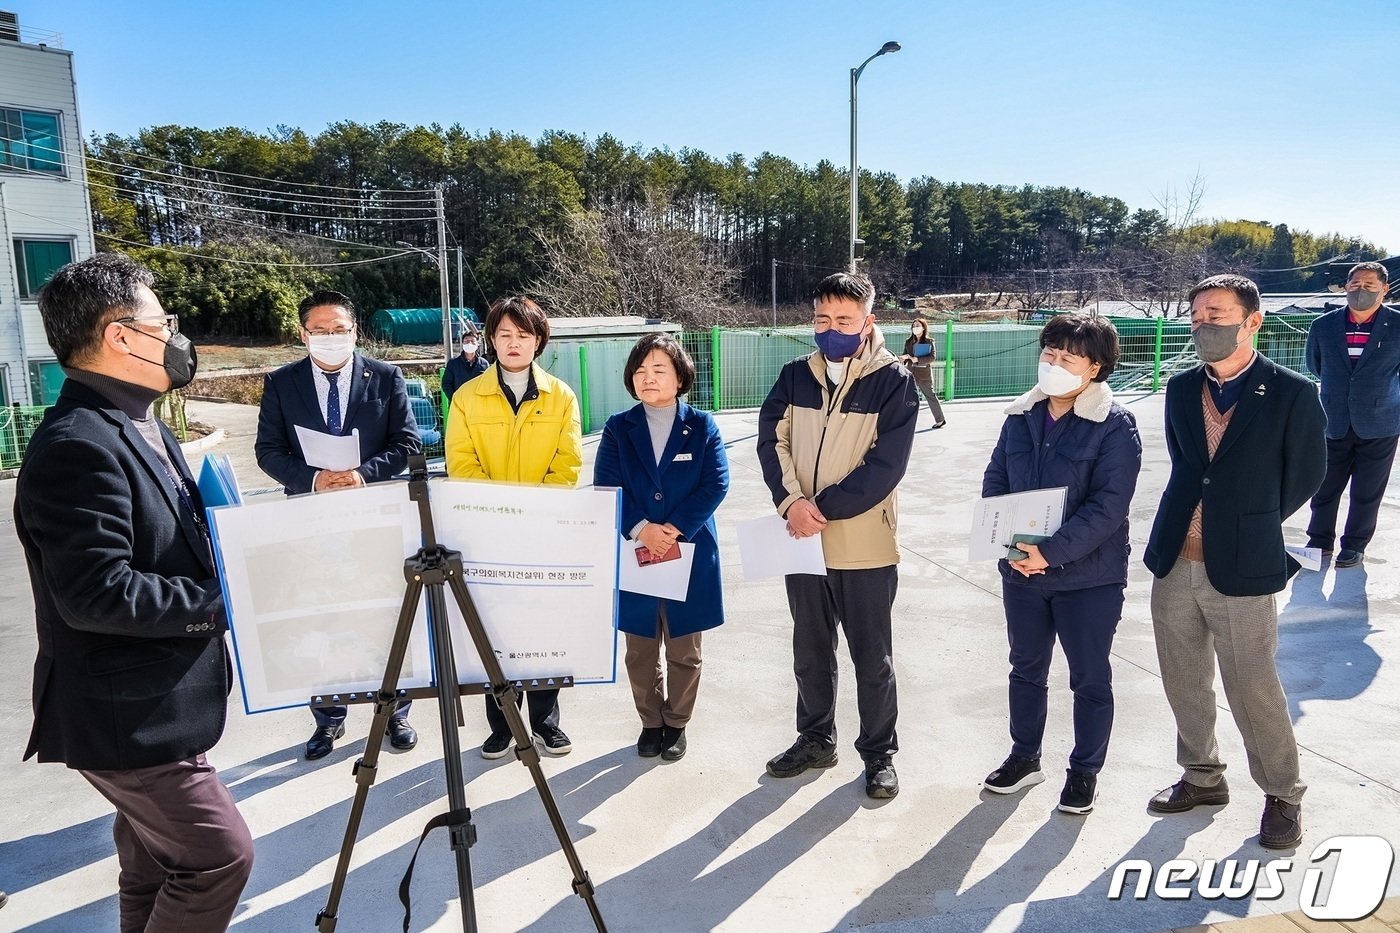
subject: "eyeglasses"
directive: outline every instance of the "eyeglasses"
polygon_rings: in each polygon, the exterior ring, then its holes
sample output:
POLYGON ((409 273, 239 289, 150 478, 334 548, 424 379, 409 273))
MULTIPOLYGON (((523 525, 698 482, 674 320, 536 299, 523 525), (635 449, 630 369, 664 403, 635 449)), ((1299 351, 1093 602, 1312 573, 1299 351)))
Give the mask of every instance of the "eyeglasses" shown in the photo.
POLYGON ((315 330, 306 330, 309 335, 318 337, 337 336, 337 337, 350 335, 354 333, 354 327, 349 328, 339 328, 328 330, 321 329, 315 330))
POLYGON ((143 318, 129 317, 117 319, 116 323, 138 325, 142 327, 164 327, 173 335, 179 332, 179 320, 176 314, 169 314, 158 317, 143 318))

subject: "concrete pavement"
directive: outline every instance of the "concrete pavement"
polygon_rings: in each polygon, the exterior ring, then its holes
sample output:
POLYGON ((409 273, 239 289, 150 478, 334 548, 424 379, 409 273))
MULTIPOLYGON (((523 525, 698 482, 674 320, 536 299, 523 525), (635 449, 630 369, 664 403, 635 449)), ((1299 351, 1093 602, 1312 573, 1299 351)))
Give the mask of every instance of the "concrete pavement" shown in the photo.
MULTIPOLYGON (((639 727, 626 682, 565 691, 562 724, 575 741, 574 753, 544 765, 610 930, 860 930, 881 933, 1000 931, 1154 931, 1294 912, 1312 846, 1339 834, 1375 834, 1400 843, 1400 693, 1399 576, 1387 556, 1400 554, 1400 504, 1388 499, 1367 562, 1358 569, 1300 574, 1281 596, 1280 666, 1303 751, 1306 835, 1279 899, 1107 899, 1114 867, 1124 860, 1278 858, 1255 841, 1263 797, 1249 779, 1239 737, 1223 704, 1218 733, 1234 791, 1230 806, 1161 819, 1145 811, 1147 798, 1176 779, 1173 722, 1161 689, 1147 608, 1149 574, 1137 562, 1168 469, 1158 396, 1134 400, 1146 457, 1132 516, 1135 561, 1115 648, 1117 720, 1097 808, 1085 818, 1054 811, 1070 737, 1068 674, 1057 659, 1044 750, 1048 782, 1007 799, 979 792, 980 779, 1007 754, 1005 633, 996 568, 966 561, 966 533, 982 472, 1002 421, 1001 402, 949 404, 947 429, 920 431, 900 502, 903 563, 895 620, 901 712, 900 796, 876 803, 862 794, 851 667, 842 659, 839 766, 781 782, 764 775, 764 762, 794 739, 790 623, 781 584, 741 580, 734 523, 771 509, 755 455, 756 413, 728 413, 719 418, 729 449, 734 488, 719 514, 728 622, 706 637, 705 671, 687 758, 676 763, 639 759, 633 747, 639 727)), ((58 766, 18 762, 29 728, 28 694, 34 642, 30 596, 18 543, 9 532, 0 539, 0 840, 0 889, 11 893, 0 930, 65 931, 115 929, 117 912, 110 809, 80 778, 58 766)), ((348 735, 329 758, 310 764, 299 756, 312 724, 303 710, 248 716, 235 706, 223 741, 210 754, 234 792, 257 840, 257 862, 234 930, 310 930, 326 895, 354 787, 349 768, 363 745, 368 710, 352 709, 348 735)), ((575 931, 591 927, 525 770, 511 759, 486 763, 475 751, 486 730, 475 701, 460 739, 480 841, 471 854, 482 930, 575 931)), ((423 824, 446 806, 436 711, 423 702, 413 716, 422 738, 416 751, 383 755, 340 914, 340 931, 399 930, 397 885, 423 824)), ((455 869, 442 832, 426 842, 413 882, 413 930, 458 930, 455 869)), ((244 488, 270 486, 251 459, 254 409, 205 403, 192 417, 222 427, 244 488)), ((1306 512, 1289 519, 1287 537, 1302 544, 1306 512)), ((597 437, 585 441, 588 475, 597 437)), ((8 507, 15 483, 5 481, 0 492, 8 507)))

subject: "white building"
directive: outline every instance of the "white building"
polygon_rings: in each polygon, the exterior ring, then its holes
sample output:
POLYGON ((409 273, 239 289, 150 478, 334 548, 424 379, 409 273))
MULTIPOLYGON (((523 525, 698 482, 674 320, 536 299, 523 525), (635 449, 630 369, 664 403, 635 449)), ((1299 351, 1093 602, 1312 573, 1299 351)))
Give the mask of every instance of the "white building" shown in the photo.
POLYGON ((40 405, 53 402, 62 376, 47 342, 35 299, 38 290, 62 264, 92 255, 95 250, 71 52, 61 48, 59 35, 21 27, 14 14, 0 12, 0 233, 5 245, 0 251, 0 402, 40 405))

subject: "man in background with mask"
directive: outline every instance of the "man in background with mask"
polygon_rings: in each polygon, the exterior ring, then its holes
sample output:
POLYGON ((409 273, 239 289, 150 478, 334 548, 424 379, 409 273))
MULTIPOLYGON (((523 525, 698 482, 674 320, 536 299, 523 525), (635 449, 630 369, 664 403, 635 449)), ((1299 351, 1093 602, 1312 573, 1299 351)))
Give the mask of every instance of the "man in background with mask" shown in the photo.
POLYGON ((1315 493, 1326 469, 1323 411, 1310 381, 1269 360, 1251 346, 1263 320, 1256 283, 1239 275, 1218 275, 1203 280, 1190 291, 1193 342, 1202 365, 1172 377, 1166 389, 1166 441, 1172 465, 1143 559, 1154 575, 1151 609, 1163 685, 1177 725, 1177 755, 1183 778, 1150 800, 1149 811, 1167 814, 1228 802, 1229 795, 1215 734, 1216 702, 1213 686, 1217 657, 1229 706, 1243 738, 1251 776, 1266 794, 1259 843, 1267 848, 1291 848, 1302 836, 1301 800, 1305 790, 1288 705, 1276 670, 1277 624, 1275 597, 1300 566, 1285 553, 1281 524, 1315 493))
POLYGON ((1312 324, 1307 337, 1306 358, 1308 368, 1321 381, 1321 399, 1327 418, 1327 471, 1321 487, 1313 499, 1308 545, 1332 554, 1341 495, 1350 482, 1350 505, 1334 566, 1344 568, 1359 565, 1374 533, 1400 435, 1400 312, 1381 303, 1389 288, 1388 269, 1379 262, 1364 262, 1351 267, 1346 285, 1347 307, 1321 315, 1312 324))
POLYGON ((152 290, 153 276, 123 255, 106 253, 62 267, 41 290, 38 301, 48 341, 68 378, 29 444, 16 487, 15 518, 34 593, 38 646, 33 685, 34 726, 25 755, 76 769, 117 810, 112 829, 120 866, 119 899, 122 931, 223 930, 229 924, 253 865, 253 840, 229 792, 204 756, 223 734, 232 672, 224 646, 225 617, 199 493, 173 435, 151 412, 155 398, 189 383, 195 371, 195 351, 152 290))
POLYGON ((442 392, 448 406, 457 389, 488 369, 490 365, 481 353, 479 336, 474 326, 468 323, 461 337, 461 353, 447 362, 441 382, 442 392))
POLYGON ((909 462, 919 405, 914 379, 887 348, 872 311, 875 291, 868 278, 840 272, 819 282, 813 297, 816 352, 786 364, 760 410, 758 448, 764 479, 793 538, 821 535, 827 575, 795 574, 784 578, 794 626, 794 668, 798 687, 796 743, 766 764, 769 775, 784 778, 837 764, 836 735, 837 625, 844 629, 856 674, 860 732, 854 744, 865 764, 865 794, 876 799, 895 797, 899 785, 891 757, 898 751, 896 686, 892 660, 891 611, 897 588, 896 491, 909 462))
MULTIPOLYGON (((403 376, 399 368, 355 353, 355 307, 348 297, 335 291, 318 291, 307 297, 299 307, 302 340, 308 349, 308 358, 285 366, 266 376, 260 410, 255 451, 260 468, 283 485, 287 495, 352 488, 389 479, 405 469, 408 457, 421 447, 403 376), (342 471, 319 469, 306 463, 296 427, 343 436, 358 430, 360 466, 342 471)), ((334 740, 344 735, 345 707, 312 708, 317 728, 305 747, 307 760, 321 759, 333 749, 334 740)), ((392 747, 405 750, 415 747, 418 735, 406 722, 411 701, 403 700, 386 728, 392 747)))

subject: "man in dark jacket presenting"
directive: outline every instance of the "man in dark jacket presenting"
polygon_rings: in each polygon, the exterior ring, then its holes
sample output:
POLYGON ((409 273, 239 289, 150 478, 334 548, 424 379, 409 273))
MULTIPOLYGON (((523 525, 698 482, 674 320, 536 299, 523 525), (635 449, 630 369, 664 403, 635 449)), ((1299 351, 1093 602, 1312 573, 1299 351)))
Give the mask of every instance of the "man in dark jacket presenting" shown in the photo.
POLYGON ((15 516, 32 583, 39 648, 32 691, 35 721, 25 757, 65 763, 78 771, 117 809, 113 832, 119 859, 121 931, 223 930, 229 923, 252 867, 251 836, 231 796, 204 756, 223 733, 231 676, 223 638, 226 626, 199 495, 174 438, 150 410, 159 394, 188 384, 195 368, 195 352, 151 290, 152 274, 120 255, 102 254, 61 268, 39 294, 39 307, 49 342, 68 376, 58 400, 32 438, 17 482, 15 516))
MULTIPOLYGON (((299 307, 302 336, 309 356, 266 375, 260 409, 255 451, 260 469, 283 484, 287 495, 350 489, 390 479, 405 468, 408 456, 420 451, 420 442, 403 375, 397 367, 356 353, 355 306, 349 297, 334 291, 317 291, 304 299, 299 307), (297 428, 333 435, 358 435, 358 467, 342 470, 319 469, 307 462, 297 428)), ((312 707, 316 727, 305 748, 305 759, 314 760, 327 756, 345 732, 346 706, 312 707)), ((403 750, 415 748, 418 734, 407 722, 412 701, 402 699, 386 730, 392 747, 403 750)))
POLYGON ((842 626, 856 671, 860 732, 854 744, 865 765, 865 791, 872 798, 893 798, 899 790, 895 768, 897 703, 893 662, 891 611, 897 588, 896 489, 909 465, 918 407, 914 379, 886 348, 873 314, 874 288, 865 277, 841 273, 824 278, 813 294, 816 352, 786 364, 760 411, 758 450, 766 485, 793 538, 821 535, 827 575, 793 574, 785 578, 794 627, 794 667, 798 686, 796 743, 766 764, 769 775, 782 778, 835 765, 836 626, 842 626))
POLYGON ((1320 485, 1326 466, 1323 413, 1316 391, 1305 378, 1267 359, 1251 347, 1262 322, 1259 294, 1253 281, 1233 274, 1205 278, 1190 291, 1193 342, 1203 365, 1172 377, 1166 391, 1166 439, 1172 466, 1145 552, 1145 563, 1154 575, 1151 608, 1163 685, 1175 717, 1181 780, 1149 801, 1152 812, 1174 813, 1229 801, 1215 734, 1216 702, 1213 687, 1217 657, 1227 698, 1245 745, 1251 775, 1266 795, 1259 840, 1264 847, 1289 848, 1302 839, 1301 799, 1305 791, 1291 719, 1274 660, 1277 646, 1276 595, 1300 566, 1285 554, 1281 523, 1307 502, 1320 485))

